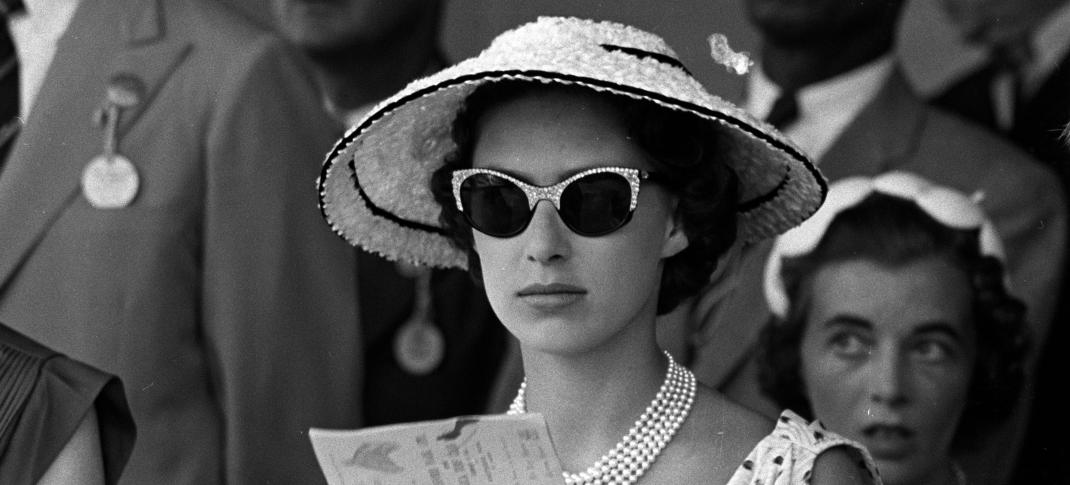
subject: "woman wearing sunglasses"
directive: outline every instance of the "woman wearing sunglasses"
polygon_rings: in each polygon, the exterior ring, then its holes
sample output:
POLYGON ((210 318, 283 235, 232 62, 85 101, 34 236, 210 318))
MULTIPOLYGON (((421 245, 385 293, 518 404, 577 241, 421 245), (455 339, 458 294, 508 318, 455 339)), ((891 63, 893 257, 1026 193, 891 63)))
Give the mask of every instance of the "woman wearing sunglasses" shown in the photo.
POLYGON ((833 184, 825 204, 813 217, 777 240, 766 270, 766 295, 776 317, 763 334, 762 386, 777 402, 821 421, 830 429, 865 444, 874 457, 885 483, 895 485, 962 485, 969 481, 952 456, 968 450, 1007 418, 1021 391, 1026 340, 1022 302, 1008 295, 1003 275, 1001 242, 978 205, 964 195, 907 173, 891 173, 872 178, 848 178, 833 184))
POLYGON ((620 24, 559 18, 544 18, 499 36, 482 54, 413 84, 376 107, 336 145, 320 178, 321 208, 332 227, 352 243, 388 257, 432 265, 466 267, 483 284, 495 313, 520 343, 526 375, 509 413, 538 412, 545 418, 568 483, 870 483, 869 458, 855 445, 787 413, 774 426, 696 382, 693 374, 657 346, 654 317, 668 312, 707 283, 720 258, 735 241, 751 241, 778 234, 810 215, 822 201, 825 183, 809 161, 772 129, 703 90, 659 37, 620 24))

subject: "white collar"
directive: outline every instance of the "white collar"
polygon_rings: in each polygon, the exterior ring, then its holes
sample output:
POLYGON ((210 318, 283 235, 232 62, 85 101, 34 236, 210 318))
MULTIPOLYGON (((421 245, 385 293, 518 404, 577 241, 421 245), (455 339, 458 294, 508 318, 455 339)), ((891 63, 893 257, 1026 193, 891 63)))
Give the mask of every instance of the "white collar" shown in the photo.
POLYGON ((25 10, 7 19, 10 32, 14 41, 20 64, 19 68, 20 90, 20 114, 24 119, 28 116, 56 52, 59 41, 72 21, 80 0, 24 0, 25 10))
MULTIPOLYGON (((815 160, 819 159, 843 130, 876 95, 893 71, 895 64, 893 56, 889 54, 838 76, 801 88, 797 94, 800 116, 798 121, 784 130, 785 134, 799 145, 815 160)), ((765 75, 760 65, 748 79, 746 110, 756 117, 765 118, 782 90, 765 75)))
POLYGON ((343 124, 343 128, 346 130, 356 125, 363 120, 364 116, 372 110, 376 104, 375 102, 362 105, 354 109, 348 110, 339 107, 331 101, 328 97, 324 96, 324 106, 326 111, 336 120, 343 124))
POLYGON ((24 9, 18 13, 10 16, 9 19, 17 19, 33 15, 41 17, 50 17, 63 12, 74 11, 72 7, 78 4, 80 0, 63 0, 61 3, 54 0, 22 0, 24 9))
POLYGON ((1026 92, 1032 92, 1040 88, 1040 84, 1057 66, 1070 49, 1070 2, 1066 2, 1055 10, 1035 29, 1030 37, 1030 42, 1035 56, 1028 65, 1026 73, 1027 79, 1026 92))
MULTIPOLYGON (((828 110, 831 104, 839 105, 843 97, 855 98, 865 97, 867 93, 875 92, 885 81, 894 67, 894 58, 889 54, 835 77, 798 89, 797 96, 801 113, 818 112, 828 110)), ((751 114, 765 119, 782 89, 767 77, 759 64, 749 75, 746 107, 751 114)))

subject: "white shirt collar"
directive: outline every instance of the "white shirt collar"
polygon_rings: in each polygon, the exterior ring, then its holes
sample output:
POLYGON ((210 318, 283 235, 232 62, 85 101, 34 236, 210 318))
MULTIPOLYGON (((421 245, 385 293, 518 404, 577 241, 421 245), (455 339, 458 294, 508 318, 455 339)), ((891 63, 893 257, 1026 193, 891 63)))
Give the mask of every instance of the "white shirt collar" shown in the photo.
POLYGON ((376 103, 369 103, 350 110, 346 110, 335 105, 328 97, 324 96, 324 108, 334 119, 343 124, 343 128, 347 130, 362 121, 365 116, 376 106, 376 103))
POLYGON ((1035 56, 1025 69, 1025 93, 1031 93, 1040 88, 1040 84, 1051 74, 1070 49, 1070 2, 1066 2, 1049 15, 1033 32, 1030 39, 1031 45, 1035 56))
POLYGON ((24 0, 25 11, 8 18, 10 32, 15 43, 20 65, 19 75, 20 81, 20 113, 23 118, 28 116, 55 54, 60 39, 68 27, 79 4, 79 0, 24 0))
MULTIPOLYGON (((893 71, 895 63, 894 58, 889 54, 841 75, 803 88, 798 91, 799 119, 782 131, 803 149, 816 163, 856 116, 876 95, 893 71)), ((765 75, 758 65, 748 80, 747 100, 745 107, 752 115, 765 119, 782 90, 765 75)))

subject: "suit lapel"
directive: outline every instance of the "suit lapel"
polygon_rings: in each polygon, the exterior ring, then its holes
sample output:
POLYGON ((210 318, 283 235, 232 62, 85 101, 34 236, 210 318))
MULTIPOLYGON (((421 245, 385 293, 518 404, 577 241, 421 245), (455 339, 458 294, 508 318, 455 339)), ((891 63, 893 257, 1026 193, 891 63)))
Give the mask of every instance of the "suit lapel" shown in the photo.
MULTIPOLYGON (((695 358, 692 366, 702 382, 721 389, 754 352, 759 333, 769 317, 762 288, 765 260, 773 245, 769 239, 744 246, 740 259, 734 262, 737 266, 732 282, 721 282, 721 284, 734 284, 735 288, 728 291, 721 300, 707 306, 701 299, 695 309, 701 313, 691 317, 702 323, 697 330, 695 358)), ((708 295, 700 295, 704 299, 708 295)))
POLYGON ((119 73, 139 78, 144 88, 141 103, 121 114, 118 135, 120 152, 126 134, 149 105, 161 85, 189 51, 188 43, 164 42, 163 10, 157 1, 122 2, 111 0, 82 0, 66 32, 60 41, 37 100, 0 179, 0 294, 18 268, 67 206, 80 197, 80 177, 85 164, 103 150, 104 130, 93 123, 93 115, 104 101, 107 83, 119 73))
POLYGON ((859 175, 872 175, 891 170, 906 163, 917 149, 925 117, 925 106, 913 92, 903 74, 897 69, 892 74, 875 97, 845 129, 818 163, 819 168, 828 180, 835 181, 848 176, 859 175))
POLYGON ((143 87, 142 100, 139 104, 123 111, 118 129, 120 140, 129 130, 151 104, 160 88, 191 51, 192 44, 174 39, 164 43, 163 9, 158 4, 159 0, 139 2, 138 5, 148 5, 133 14, 124 26, 127 42, 126 47, 117 54, 111 64, 108 81, 119 77, 129 77, 139 80, 139 84, 143 87))

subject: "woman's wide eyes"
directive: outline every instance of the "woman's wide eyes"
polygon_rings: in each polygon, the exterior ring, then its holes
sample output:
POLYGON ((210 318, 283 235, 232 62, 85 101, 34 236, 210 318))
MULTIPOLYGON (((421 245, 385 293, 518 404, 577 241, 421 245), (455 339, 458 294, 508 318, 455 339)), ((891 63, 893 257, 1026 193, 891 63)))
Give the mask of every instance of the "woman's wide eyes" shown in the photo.
MULTIPOLYGON (((957 353, 953 344, 938 338, 922 337, 909 344, 906 348, 900 347, 901 350, 906 350, 913 359, 920 362, 937 364, 946 362, 954 358, 957 353)), ((832 334, 828 340, 827 345, 835 354, 841 357, 856 359, 867 357, 872 353, 874 344, 868 336, 852 331, 840 331, 832 334)))
POLYGON ((953 346, 938 339, 928 338, 922 338, 913 344, 911 352, 919 361, 931 363, 941 363, 950 360, 955 354, 953 346))
POLYGON ((870 349, 870 342, 861 335, 856 332, 846 331, 840 331, 831 335, 828 342, 830 348, 838 355, 846 357, 860 357, 868 354, 870 349))

